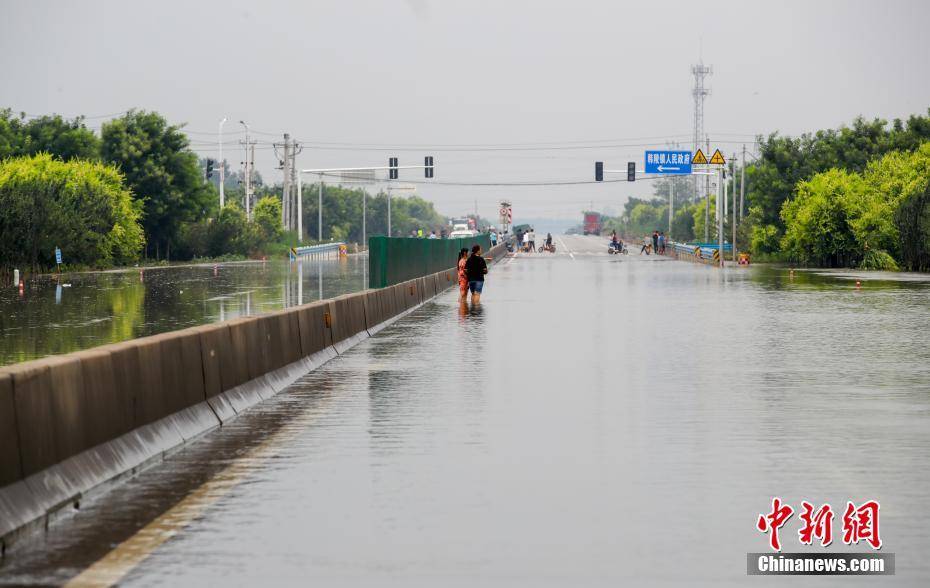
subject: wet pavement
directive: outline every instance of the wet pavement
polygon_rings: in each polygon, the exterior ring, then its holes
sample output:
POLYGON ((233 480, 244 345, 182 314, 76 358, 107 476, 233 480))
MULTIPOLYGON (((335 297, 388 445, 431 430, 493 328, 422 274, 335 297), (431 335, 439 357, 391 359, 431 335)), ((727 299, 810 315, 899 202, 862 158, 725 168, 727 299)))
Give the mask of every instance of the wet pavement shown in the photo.
MULTIPOLYGON (((368 586, 504 585, 509 586, 746 585, 746 552, 767 552, 768 538, 754 528, 775 495, 799 509, 801 499, 839 511, 831 551, 871 551, 867 546, 845 547, 839 536, 845 502, 880 501, 883 552, 896 553, 895 585, 923 586, 930 582, 930 536, 925 523, 930 501, 930 280, 915 275, 796 272, 767 267, 718 269, 654 256, 607 256, 605 239, 561 236, 558 254, 520 255, 492 267, 480 307, 460 306, 451 291, 307 376, 286 392, 177 452, 166 461, 82 503, 81 510, 54 523, 49 534, 20 543, 0 562, 0 583, 61 583, 75 576, 131 586, 229 584, 368 586)), ((759 578, 753 585, 873 585, 876 578, 759 578)), ((797 515, 781 530, 785 552, 823 550, 799 546, 797 515)))
POLYGON ((23 292, 7 284, 0 288, 0 365, 4 365, 223 320, 266 312, 360 290, 366 288, 367 256, 352 255, 339 259, 303 259, 298 263, 280 259, 264 261, 198 264, 53 275, 44 275, 28 279, 23 292))

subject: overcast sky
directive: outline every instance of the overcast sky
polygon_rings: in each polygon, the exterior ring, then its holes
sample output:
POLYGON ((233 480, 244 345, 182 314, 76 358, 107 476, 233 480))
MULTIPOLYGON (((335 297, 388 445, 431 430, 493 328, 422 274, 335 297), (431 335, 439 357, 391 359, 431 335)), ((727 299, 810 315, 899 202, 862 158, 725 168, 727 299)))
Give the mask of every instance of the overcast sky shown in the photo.
MULTIPOLYGON (((242 159, 240 118, 259 131, 258 165, 268 181, 281 181, 269 143, 287 131, 306 144, 299 161, 300 167, 382 165, 393 154, 404 164, 422 163, 423 155, 435 155, 437 182, 592 181, 594 160, 605 160, 608 168, 621 169, 629 159, 642 163, 645 145, 660 147, 676 140, 689 148, 693 128, 690 66, 700 58, 714 67, 704 116, 712 144, 732 153, 755 134, 776 131, 792 134, 840 125, 856 116, 892 118, 925 113, 930 105, 930 1, 644 2, 548 2, 417 0, 285 2, 161 0, 157 2, 0 0, 0 105, 33 114, 87 115, 95 128, 107 115, 133 108, 161 111, 171 122, 186 123, 199 154, 216 157, 217 122, 225 115, 226 157, 235 168, 242 159), (560 146, 559 150, 449 150, 462 147, 540 144, 560 146), (566 149, 600 143, 609 147, 566 149)), ((500 197, 512 199, 516 217, 578 218, 583 207, 618 210, 627 196, 650 193, 649 182, 509 188, 418 185, 419 194, 435 201, 440 211, 452 215, 478 209, 482 215, 495 215, 500 197)), ((401 179, 422 180, 422 171, 405 171, 401 179)))

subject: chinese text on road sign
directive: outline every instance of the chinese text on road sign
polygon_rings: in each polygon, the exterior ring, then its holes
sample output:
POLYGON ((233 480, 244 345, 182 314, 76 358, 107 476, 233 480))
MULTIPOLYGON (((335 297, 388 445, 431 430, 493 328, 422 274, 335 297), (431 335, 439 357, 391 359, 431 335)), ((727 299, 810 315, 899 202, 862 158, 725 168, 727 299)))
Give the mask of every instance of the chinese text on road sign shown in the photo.
POLYGON ((674 151, 645 151, 645 173, 650 174, 691 174, 691 151, 672 150, 674 151))

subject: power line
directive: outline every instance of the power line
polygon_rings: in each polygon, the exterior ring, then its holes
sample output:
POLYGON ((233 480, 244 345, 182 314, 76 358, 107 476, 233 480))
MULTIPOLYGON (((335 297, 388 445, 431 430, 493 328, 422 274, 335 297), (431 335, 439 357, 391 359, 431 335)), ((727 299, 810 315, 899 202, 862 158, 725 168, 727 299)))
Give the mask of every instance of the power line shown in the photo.
MULTIPOLYGON (((503 181, 489 182, 461 182, 439 181, 411 180, 391 180, 385 179, 380 181, 390 184, 394 183, 407 184, 452 186, 465 187, 517 187, 524 186, 528 187, 549 186, 565 186, 614 183, 626 183, 627 180, 622 179, 598 181, 588 180, 566 180, 562 181, 558 180, 546 181, 523 181, 507 182, 503 181)), ((644 181, 660 179, 661 176, 647 177, 638 179, 638 181, 644 181)), ((341 178, 338 174, 324 172, 318 175, 341 178)))

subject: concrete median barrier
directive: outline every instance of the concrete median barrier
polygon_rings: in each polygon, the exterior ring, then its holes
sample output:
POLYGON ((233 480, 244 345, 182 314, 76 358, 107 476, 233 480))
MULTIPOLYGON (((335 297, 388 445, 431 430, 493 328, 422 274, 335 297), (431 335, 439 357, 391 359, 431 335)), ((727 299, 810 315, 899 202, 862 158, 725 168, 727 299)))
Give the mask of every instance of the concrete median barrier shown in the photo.
POLYGON ((200 334, 193 328, 189 328, 178 333, 182 355, 182 362, 179 368, 183 370, 182 380, 184 408, 190 407, 203 402, 206 398, 200 334))
POLYGON ((380 310, 377 306, 377 299, 374 291, 364 291, 362 293, 365 315, 365 327, 370 333, 370 329, 372 328, 380 322, 380 310))
POLYGON ((285 335, 282 329, 282 325, 277 314, 262 315, 255 318, 262 336, 266 362, 264 368, 263 373, 267 373, 281 367, 287 363, 284 356, 286 342, 283 340, 285 335))
POLYGON ((264 362, 262 347, 262 338, 257 324, 251 316, 237 319, 228 322, 228 326, 234 355, 240 367, 240 381, 239 385, 261 375, 264 362), (244 367, 244 372, 241 368, 244 367))
POLYGON ((193 328, 192 332, 197 333, 200 338, 201 361, 204 383, 204 394, 206 398, 216 396, 224 390, 223 385, 224 368, 229 369, 232 360, 231 345, 228 329, 224 323, 209 325, 193 328))
POLYGON ((77 454, 85 449, 85 430, 88 425, 86 405, 80 360, 72 354, 47 358, 39 361, 47 362, 49 394, 51 405, 53 435, 55 439, 55 460, 60 461, 77 454))
POLYGON ((119 402, 128 412, 130 423, 130 428, 133 429, 144 424, 136 421, 137 414, 136 410, 137 398, 141 389, 141 367, 138 348, 134 341, 130 341, 108 345, 102 348, 110 353, 113 372, 114 385, 119 395, 119 402))
POLYGON ((385 288, 356 293, 256 317, 246 317, 214 325, 207 325, 0 368, 0 541, 8 542, 21 530, 45 519, 52 513, 67 506, 98 485, 162 458, 167 451, 206 432, 291 385, 293 381, 456 284, 454 271, 441 271, 385 288))
POLYGON ((301 355, 307 357, 323 350, 327 345, 325 333, 324 315, 326 308, 326 302, 318 302, 301 306, 297 309, 301 347, 301 355))
POLYGON ((23 477, 18 435, 16 424, 12 376, 8 373, 0 372, 0 487, 15 482, 23 477))
POLYGON ((165 388, 163 376, 161 352, 162 353, 161 343, 157 338, 148 337, 133 341, 138 351, 139 365, 139 376, 136 383, 138 387, 134 413, 134 421, 137 426, 148 424, 167 414, 165 388))
POLYGON ((183 355, 179 339, 172 333, 154 335, 151 339, 158 345, 161 370, 161 386, 157 393, 160 397, 158 404, 160 408, 152 413, 152 420, 156 420, 179 410, 185 408, 183 385, 183 376, 181 368, 183 359, 183 355))
POLYGON ((277 314, 280 325, 283 341, 282 347, 284 360, 282 364, 286 365, 298 361, 301 357, 301 342, 299 328, 299 319, 297 309, 290 308, 277 314))
POLYGON ((133 427, 132 404, 126 401, 129 397, 121 392, 117 387, 111 351, 105 348, 99 348, 77 353, 80 363, 83 378, 84 398, 85 431, 84 448, 90 448, 115 438, 130 431, 133 427))
POLYGON ((333 334, 333 345, 338 353, 343 353, 363 339, 368 337, 368 333, 365 327, 364 307, 360 295, 356 294, 339 296, 328 303, 328 308, 331 318, 331 326, 333 334))

